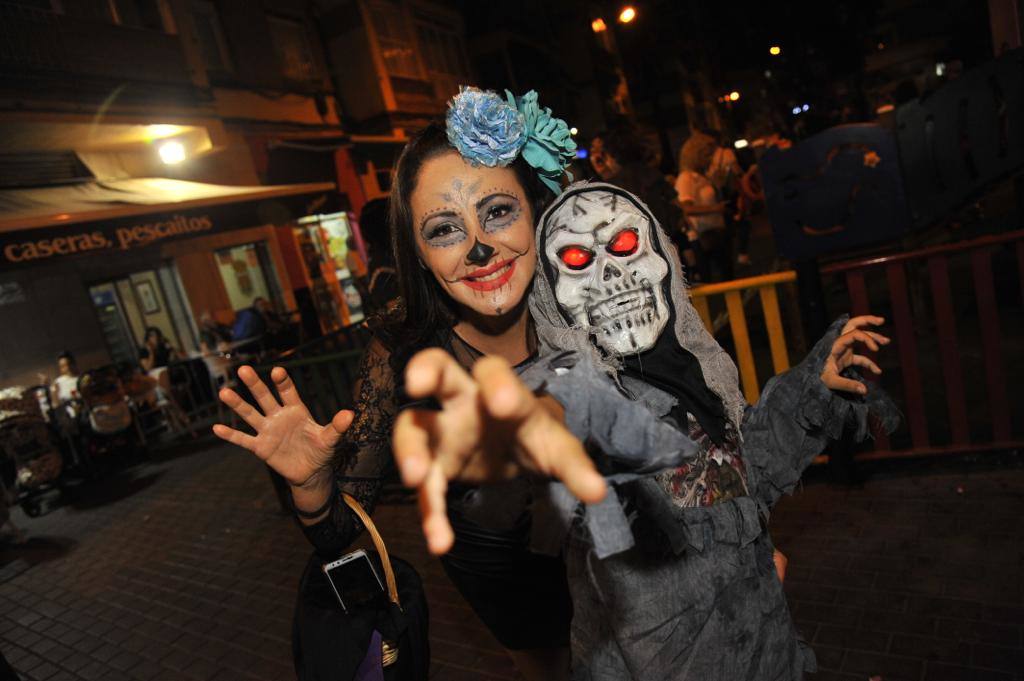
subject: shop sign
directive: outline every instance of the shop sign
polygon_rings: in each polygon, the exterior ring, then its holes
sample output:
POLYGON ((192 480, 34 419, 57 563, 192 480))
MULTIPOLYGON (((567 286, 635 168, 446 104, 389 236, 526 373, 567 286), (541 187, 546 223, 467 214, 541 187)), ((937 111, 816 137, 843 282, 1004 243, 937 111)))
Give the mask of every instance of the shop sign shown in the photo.
POLYGON ((188 216, 177 214, 156 221, 150 218, 143 222, 121 226, 105 227, 93 224, 75 228, 44 229, 13 233, 0 236, 2 257, 5 264, 27 264, 60 256, 93 253, 110 250, 125 251, 177 237, 198 235, 214 230, 214 222, 209 215, 188 216))
POLYGON ((162 213, 28 230, 0 233, 0 269, 41 264, 62 257, 85 255, 99 256, 139 249, 169 241, 206 235, 211 233, 268 224, 284 224, 303 212, 313 197, 299 196, 217 205, 199 209, 162 213))

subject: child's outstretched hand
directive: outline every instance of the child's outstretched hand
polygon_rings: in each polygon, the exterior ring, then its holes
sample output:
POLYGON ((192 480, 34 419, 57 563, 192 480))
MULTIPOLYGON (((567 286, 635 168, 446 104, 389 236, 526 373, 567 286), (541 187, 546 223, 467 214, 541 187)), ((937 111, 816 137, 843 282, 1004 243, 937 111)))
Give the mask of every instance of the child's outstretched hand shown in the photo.
POLYGON ((820 378, 828 388, 862 395, 867 393, 867 389, 863 382, 843 377, 840 372, 851 366, 866 368, 878 376, 882 373, 877 364, 865 355, 856 354, 857 343, 862 343, 873 352, 877 352, 880 345, 888 345, 891 339, 874 331, 865 330, 870 326, 878 326, 884 323, 884 318, 875 316, 866 315, 851 318, 844 327, 841 334, 834 343, 820 378))

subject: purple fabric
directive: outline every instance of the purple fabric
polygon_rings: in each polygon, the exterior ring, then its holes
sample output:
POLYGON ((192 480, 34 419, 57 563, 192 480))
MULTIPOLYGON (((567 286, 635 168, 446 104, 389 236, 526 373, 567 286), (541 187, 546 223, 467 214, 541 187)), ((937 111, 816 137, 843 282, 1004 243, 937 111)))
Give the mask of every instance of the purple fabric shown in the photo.
POLYGON ((383 681, 382 646, 382 637, 379 631, 374 630, 372 634, 366 656, 356 671, 353 681, 383 681))

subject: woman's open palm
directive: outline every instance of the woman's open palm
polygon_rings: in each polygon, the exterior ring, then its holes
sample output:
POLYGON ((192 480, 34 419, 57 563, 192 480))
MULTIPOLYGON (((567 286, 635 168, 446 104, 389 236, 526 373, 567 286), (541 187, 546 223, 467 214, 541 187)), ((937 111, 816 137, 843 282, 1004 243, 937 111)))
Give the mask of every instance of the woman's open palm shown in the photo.
POLYGON ((253 368, 247 365, 239 368, 238 376, 250 391, 259 408, 242 399, 235 391, 228 388, 220 390, 219 398, 256 432, 252 435, 219 423, 213 426, 213 431, 218 437, 251 451, 294 486, 304 485, 327 466, 336 443, 352 422, 353 412, 346 410, 338 412, 329 424, 322 426, 313 419, 286 371, 280 367, 275 367, 270 374, 280 400, 259 377, 253 368))

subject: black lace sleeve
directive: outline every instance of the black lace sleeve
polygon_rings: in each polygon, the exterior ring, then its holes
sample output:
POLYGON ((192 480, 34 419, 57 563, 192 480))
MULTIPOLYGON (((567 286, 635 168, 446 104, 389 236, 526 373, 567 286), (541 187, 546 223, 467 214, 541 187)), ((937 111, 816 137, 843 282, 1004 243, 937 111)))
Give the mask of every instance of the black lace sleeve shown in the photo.
POLYGON ((370 344, 363 358, 354 389, 356 418, 337 446, 333 463, 335 484, 334 499, 328 516, 320 522, 303 528, 306 536, 320 554, 327 558, 334 558, 348 547, 364 528, 341 500, 339 492, 343 491, 353 495, 371 515, 378 499, 384 478, 391 470, 393 462, 390 446, 390 435, 397 408, 396 386, 388 350, 375 339, 370 344))

